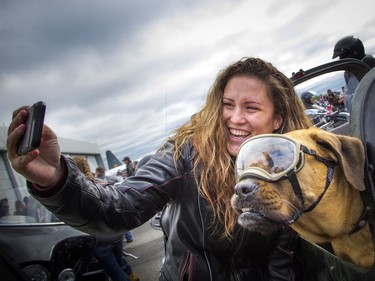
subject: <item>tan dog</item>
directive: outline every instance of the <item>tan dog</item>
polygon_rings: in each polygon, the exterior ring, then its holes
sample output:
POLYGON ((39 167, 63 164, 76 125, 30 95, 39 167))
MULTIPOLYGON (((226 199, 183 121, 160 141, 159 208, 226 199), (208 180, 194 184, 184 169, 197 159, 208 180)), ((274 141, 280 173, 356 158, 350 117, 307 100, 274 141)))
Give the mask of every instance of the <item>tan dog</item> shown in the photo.
MULTIPOLYGON (((284 177, 274 182, 262 180, 254 177, 249 177, 239 181, 235 187, 236 192, 231 201, 232 207, 240 213, 238 220, 239 224, 248 229, 266 234, 279 228, 284 225, 289 225, 304 238, 315 243, 331 243, 335 255, 364 268, 370 268, 374 262, 374 245, 368 223, 360 223, 365 209, 360 193, 365 189, 364 182, 364 149, 360 140, 351 137, 338 135, 319 129, 312 128, 307 130, 297 130, 286 134, 305 146, 309 149, 315 150, 317 155, 335 163, 333 177, 328 187, 324 193, 327 177, 327 166, 312 155, 304 154, 305 162, 302 168, 296 174, 302 192, 303 200, 297 197, 288 179, 284 177), (315 206, 311 211, 306 212, 307 208, 315 206)), ((272 159, 267 159, 269 165, 273 164, 272 159)))

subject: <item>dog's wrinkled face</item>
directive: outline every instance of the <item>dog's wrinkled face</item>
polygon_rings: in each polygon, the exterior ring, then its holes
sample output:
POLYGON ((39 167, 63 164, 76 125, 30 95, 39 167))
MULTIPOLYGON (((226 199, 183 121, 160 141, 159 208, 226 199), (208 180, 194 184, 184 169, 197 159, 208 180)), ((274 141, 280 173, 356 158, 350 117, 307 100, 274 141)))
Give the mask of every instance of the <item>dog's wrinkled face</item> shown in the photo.
MULTIPOLYGON (((232 198, 232 207, 240 213, 238 220, 239 224, 248 229, 265 234, 269 233, 277 229, 283 225, 288 225, 294 222, 301 214, 302 207, 300 201, 294 194, 293 189, 286 177, 283 177, 277 181, 270 182, 265 180, 259 179, 254 176, 244 176, 235 187, 235 194, 232 198)), ((243 148, 246 153, 252 154, 249 160, 245 160, 247 155, 242 156, 241 163, 246 166, 243 170, 250 168, 254 171, 260 170, 266 172, 266 174, 273 175, 281 173, 294 161, 294 149, 284 142, 270 138, 260 138, 247 149, 243 148)))
MULTIPOLYGON (((232 198, 231 202, 234 209, 240 213, 238 220, 240 225, 248 229, 265 234, 269 233, 279 228, 284 225, 288 225, 294 222, 301 214, 302 208, 300 200, 296 197, 290 184, 286 178, 273 183, 254 178, 245 178, 237 183, 235 187, 235 194, 232 198)), ((266 170, 270 171, 274 168, 270 165, 264 166, 264 160, 257 163, 252 163, 252 166, 261 167, 266 170)), ((273 162, 268 161, 269 165, 273 162)))
MULTIPOLYGON (((303 194, 304 204, 300 199, 296 197, 291 184, 287 178, 283 177, 276 181, 268 181, 251 176, 245 177, 238 182, 235 187, 235 193, 232 198, 231 202, 232 206, 239 214, 238 221, 240 225, 250 230, 266 234, 276 230, 282 226, 293 224, 301 216, 302 212, 312 205, 319 197, 322 193, 325 187, 327 174, 327 166, 310 155, 305 155, 305 159, 303 167, 296 174, 303 194)), ((339 151, 338 150, 350 145, 350 149, 355 150, 351 153, 356 153, 356 146, 346 139, 342 140, 332 134, 327 134, 321 135, 321 131, 311 130, 299 130, 286 134, 307 147, 316 151, 317 155, 334 162, 338 164, 335 168, 334 177, 346 178, 350 181, 352 186, 359 190, 363 187, 363 183, 358 183, 354 180, 350 180, 351 176, 344 172, 345 168, 348 164, 344 162, 345 154, 351 150, 339 151)), ((275 166, 275 155, 281 154, 276 151, 267 151, 267 153, 260 153, 260 159, 249 164, 253 167, 259 167, 266 171, 271 171, 278 169, 279 165, 275 166)), ((318 203, 328 205, 327 209, 317 207, 314 211, 317 223, 327 216, 327 210, 332 208, 329 200, 335 200, 334 188, 330 188, 324 196, 324 203, 318 203)), ((346 169, 350 171, 355 164, 361 167, 362 163, 350 163, 352 166, 346 169)), ((350 162, 355 161, 353 155, 348 155, 350 162)), ((299 225, 303 224, 303 218, 297 221, 299 225)), ((282 150, 282 148, 275 146, 274 150, 282 150)), ((336 219, 333 214, 331 219, 336 219)), ((360 175, 356 176, 361 180, 360 175)))

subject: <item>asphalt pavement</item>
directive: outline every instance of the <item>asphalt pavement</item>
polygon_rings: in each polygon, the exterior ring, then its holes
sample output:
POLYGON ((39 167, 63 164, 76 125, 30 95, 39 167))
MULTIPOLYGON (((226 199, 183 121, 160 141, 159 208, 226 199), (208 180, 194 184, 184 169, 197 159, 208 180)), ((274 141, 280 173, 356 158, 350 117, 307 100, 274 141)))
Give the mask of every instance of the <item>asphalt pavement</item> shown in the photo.
POLYGON ((164 248, 163 244, 162 231, 153 229, 148 221, 141 226, 133 230, 132 229, 133 238, 133 242, 126 244, 125 248, 125 252, 129 254, 126 258, 131 265, 134 271, 139 277, 141 281, 154 281, 158 280, 164 254, 164 248), (136 258, 132 257, 133 254, 136 258))

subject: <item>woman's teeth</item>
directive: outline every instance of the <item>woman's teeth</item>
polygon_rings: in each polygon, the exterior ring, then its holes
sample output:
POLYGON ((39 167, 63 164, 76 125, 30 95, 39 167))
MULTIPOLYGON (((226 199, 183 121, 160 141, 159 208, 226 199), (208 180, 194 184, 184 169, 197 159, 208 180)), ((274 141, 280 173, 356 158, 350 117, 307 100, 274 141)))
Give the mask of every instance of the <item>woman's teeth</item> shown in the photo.
POLYGON ((240 137, 245 137, 250 135, 250 133, 245 131, 233 129, 230 129, 230 133, 235 136, 240 137))

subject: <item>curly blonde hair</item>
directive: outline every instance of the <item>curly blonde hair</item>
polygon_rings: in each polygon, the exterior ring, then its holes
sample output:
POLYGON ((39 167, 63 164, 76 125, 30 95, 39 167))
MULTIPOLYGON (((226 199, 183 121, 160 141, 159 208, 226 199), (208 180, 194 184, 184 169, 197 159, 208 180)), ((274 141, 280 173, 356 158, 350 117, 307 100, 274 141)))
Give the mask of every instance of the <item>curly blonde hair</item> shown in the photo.
POLYGON ((91 171, 90 167, 86 158, 87 157, 81 156, 74 156, 73 159, 77 165, 78 168, 88 179, 93 180, 94 180, 94 176, 92 172, 91 171))
POLYGON ((235 182, 234 161, 227 149, 227 141, 222 116, 223 95, 225 86, 232 77, 244 75, 257 78, 267 86, 268 94, 274 105, 275 110, 274 115, 282 117, 283 125, 274 133, 282 133, 298 129, 308 128, 312 125, 310 119, 306 116, 303 105, 295 91, 291 81, 271 64, 258 58, 243 58, 220 71, 214 83, 210 89, 205 104, 201 110, 192 116, 190 122, 177 129, 172 139, 175 143, 175 160, 181 155, 183 143, 187 140, 191 141, 196 151, 193 168, 195 172, 200 169, 200 177, 196 172, 196 180, 199 192, 209 203, 212 207, 214 215, 213 226, 218 229, 219 223, 224 224, 224 231, 223 236, 232 237, 237 219, 237 215, 230 205, 230 199, 233 194, 235 182))

